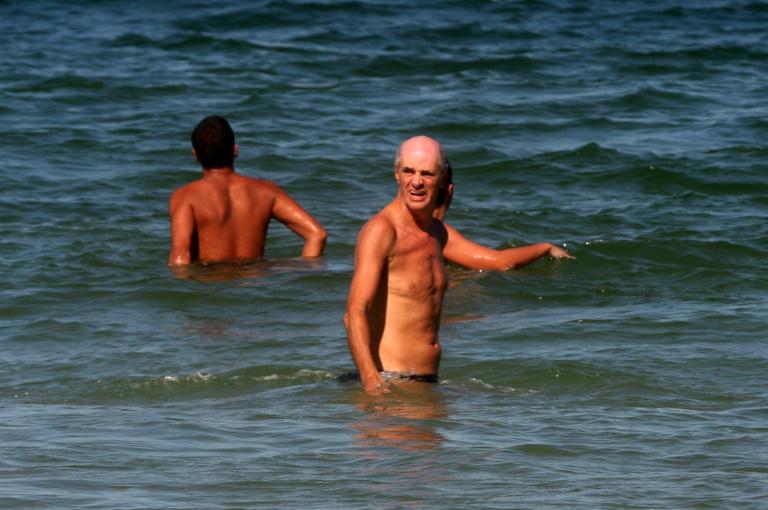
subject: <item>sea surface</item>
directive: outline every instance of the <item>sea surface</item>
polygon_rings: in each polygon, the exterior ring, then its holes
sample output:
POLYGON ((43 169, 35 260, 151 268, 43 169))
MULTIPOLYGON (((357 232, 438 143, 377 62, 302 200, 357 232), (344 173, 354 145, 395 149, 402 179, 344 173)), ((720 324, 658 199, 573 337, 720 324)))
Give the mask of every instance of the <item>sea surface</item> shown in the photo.
POLYGON ((423 509, 767 508, 768 489, 768 4, 761 1, 367 1, 293 0, 210 2, 0 1, 0 508, 19 509, 423 509), (392 162, 398 143, 416 133, 441 140, 455 170, 456 196, 447 220, 470 239, 497 248, 547 241, 567 246, 575 261, 543 259, 518 271, 495 273, 452 267, 442 324, 443 361, 438 385, 420 384, 375 399, 337 377, 353 368, 342 323, 357 231, 395 195, 392 162), (174 189, 201 175, 188 142, 193 125, 210 113, 230 119, 240 147, 237 171, 277 182, 325 226, 330 236, 325 258, 305 262, 298 238, 277 222, 270 227, 266 260, 250 264, 196 266, 182 272, 170 272, 167 200, 174 189))

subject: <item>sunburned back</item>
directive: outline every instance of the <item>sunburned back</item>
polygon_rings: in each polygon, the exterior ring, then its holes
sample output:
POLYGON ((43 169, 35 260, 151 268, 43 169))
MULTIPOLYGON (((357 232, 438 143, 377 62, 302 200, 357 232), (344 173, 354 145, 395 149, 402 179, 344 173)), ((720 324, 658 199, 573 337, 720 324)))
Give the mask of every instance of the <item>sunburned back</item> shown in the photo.
POLYGON ((377 301, 385 304, 384 321, 379 347, 379 356, 383 370, 423 374, 436 373, 439 365, 440 349, 438 334, 442 303, 447 284, 447 278, 442 251, 445 240, 444 228, 440 222, 435 222, 430 232, 425 232, 412 226, 400 224, 392 219, 397 236, 388 263, 386 289, 381 289, 381 293, 386 292, 386 297, 377 301))
POLYGON ((274 198, 271 183, 230 172, 219 175, 213 174, 192 184, 192 201, 198 238, 199 260, 204 261, 229 260, 254 260, 263 256, 266 235, 274 198))

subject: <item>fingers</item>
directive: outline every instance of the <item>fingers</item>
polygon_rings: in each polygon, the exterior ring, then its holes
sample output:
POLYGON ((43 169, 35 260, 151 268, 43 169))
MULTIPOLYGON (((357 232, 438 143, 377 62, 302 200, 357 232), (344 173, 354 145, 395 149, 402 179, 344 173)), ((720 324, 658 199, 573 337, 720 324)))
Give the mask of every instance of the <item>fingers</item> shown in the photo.
POLYGON ((370 395, 381 395, 385 394, 390 393, 390 389, 382 382, 368 386, 364 386, 364 391, 370 395))
POLYGON ((553 245, 550 251, 550 256, 557 258, 571 259, 575 259, 575 257, 571 255, 564 249, 553 245))

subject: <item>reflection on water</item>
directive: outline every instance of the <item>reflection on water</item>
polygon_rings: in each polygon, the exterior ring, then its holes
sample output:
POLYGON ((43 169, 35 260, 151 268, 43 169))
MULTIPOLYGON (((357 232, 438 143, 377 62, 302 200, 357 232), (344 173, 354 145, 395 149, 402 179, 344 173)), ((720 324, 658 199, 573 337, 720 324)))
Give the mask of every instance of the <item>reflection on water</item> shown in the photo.
POLYGON ((263 277, 268 274, 268 268, 266 263, 262 261, 257 262, 241 263, 196 263, 185 266, 170 266, 171 270, 176 277, 180 279, 185 279, 207 283, 223 282, 242 279, 242 280, 253 279, 263 277))
POLYGON ((410 451, 432 449, 441 445, 444 439, 435 427, 435 422, 448 416, 448 408, 442 395, 434 384, 408 381, 390 382, 390 392, 382 395, 370 395, 358 390, 354 396, 354 403, 364 414, 363 419, 352 426, 356 430, 355 437, 360 447, 366 448, 383 446, 394 447, 410 451))
POLYGON ((225 282, 236 280, 242 280, 244 285, 251 284, 255 280, 272 275, 289 272, 296 272, 313 271, 325 269, 325 261, 321 258, 316 259, 287 259, 276 261, 269 261, 265 260, 246 262, 225 262, 195 263, 185 266, 169 266, 170 269, 177 278, 209 283, 225 282))

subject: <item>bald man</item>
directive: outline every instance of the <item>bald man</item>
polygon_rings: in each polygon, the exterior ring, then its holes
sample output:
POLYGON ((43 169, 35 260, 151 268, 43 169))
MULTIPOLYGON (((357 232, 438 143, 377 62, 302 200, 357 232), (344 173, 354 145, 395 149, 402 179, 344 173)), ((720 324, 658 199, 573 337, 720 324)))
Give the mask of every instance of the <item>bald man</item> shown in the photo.
POLYGON ((236 173, 233 163, 238 154, 233 131, 225 118, 218 116, 205 117, 192 132, 193 154, 202 167, 202 177, 174 191, 169 203, 169 212, 171 224, 171 248, 168 261, 169 266, 184 266, 194 262, 229 262, 259 260, 263 255, 269 221, 273 218, 283 223, 304 240, 302 256, 312 258, 321 256, 328 236, 322 226, 281 188, 271 181, 244 176, 236 173))
POLYGON ((387 391, 384 383, 388 381, 410 381, 437 382, 441 351, 438 336, 443 299, 448 280, 444 261, 445 257, 467 267, 501 269, 523 265, 545 255, 568 256, 563 250, 543 242, 540 248, 524 247, 502 260, 489 249, 468 241, 441 221, 437 203, 444 207, 452 191, 449 166, 440 143, 428 137, 418 135, 402 143, 396 156, 394 174, 398 187, 395 198, 383 209, 364 225, 359 234, 355 251, 355 268, 344 319, 351 355, 358 369, 360 380, 365 390, 372 393, 387 391))

